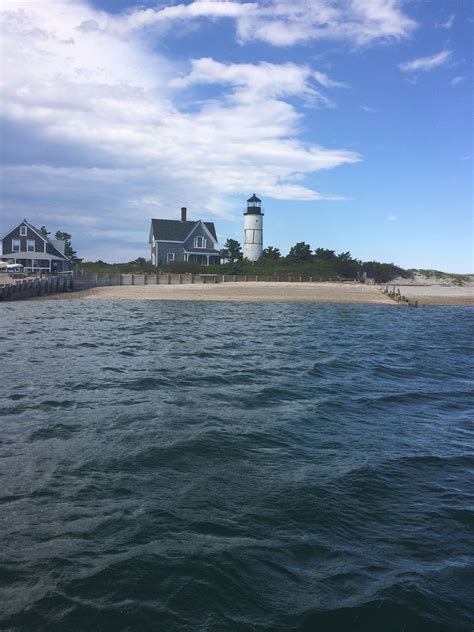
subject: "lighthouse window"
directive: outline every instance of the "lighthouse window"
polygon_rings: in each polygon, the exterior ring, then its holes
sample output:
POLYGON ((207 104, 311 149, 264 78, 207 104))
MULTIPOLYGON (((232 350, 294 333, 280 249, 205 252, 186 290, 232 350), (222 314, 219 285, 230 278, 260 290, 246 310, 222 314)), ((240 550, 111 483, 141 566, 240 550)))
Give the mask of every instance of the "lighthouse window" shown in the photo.
POLYGON ((194 247, 197 248, 206 248, 207 241, 204 237, 200 236, 194 239, 194 247))

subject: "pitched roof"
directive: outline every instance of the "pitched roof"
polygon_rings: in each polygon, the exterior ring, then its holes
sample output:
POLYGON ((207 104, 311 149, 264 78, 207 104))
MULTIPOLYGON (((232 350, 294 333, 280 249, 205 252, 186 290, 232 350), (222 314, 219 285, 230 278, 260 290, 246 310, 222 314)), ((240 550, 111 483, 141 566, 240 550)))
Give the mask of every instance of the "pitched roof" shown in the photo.
POLYGON ((51 246, 53 250, 53 254, 64 260, 69 261, 69 257, 66 256, 64 250, 65 246, 65 242, 62 240, 50 239, 42 234, 41 231, 25 219, 21 222, 27 225, 41 237, 51 246))
MULTIPOLYGON (((157 240, 176 241, 184 242, 197 223, 197 221, 187 221, 184 223, 178 220, 156 219, 152 219, 152 227, 153 235, 157 240)), ((211 234, 217 242, 217 237, 214 223, 210 222, 202 222, 203 224, 211 234)))
POLYGON ((22 223, 25 224, 34 230, 38 235, 44 239, 46 243, 53 247, 53 255, 56 254, 59 258, 64 260, 69 261, 69 258, 64 251, 66 246, 66 242, 62 239, 50 239, 49 237, 45 237, 41 231, 37 228, 28 222, 24 219, 22 223))

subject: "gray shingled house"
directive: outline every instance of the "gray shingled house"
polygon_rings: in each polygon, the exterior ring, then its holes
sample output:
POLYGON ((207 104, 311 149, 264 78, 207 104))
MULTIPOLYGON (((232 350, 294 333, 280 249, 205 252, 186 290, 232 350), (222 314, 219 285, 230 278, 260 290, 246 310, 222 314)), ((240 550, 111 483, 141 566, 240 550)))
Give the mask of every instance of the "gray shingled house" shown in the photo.
POLYGON ((70 271, 70 260, 65 254, 65 242, 61 240, 54 240, 46 238, 38 229, 24 219, 2 237, 0 241, 0 260, 9 263, 17 263, 23 265, 25 271, 30 272, 53 273, 70 271))
POLYGON ((151 258, 152 264, 159 267, 170 263, 174 261, 195 262, 201 265, 211 265, 220 263, 218 241, 214 223, 200 221, 188 221, 186 208, 181 208, 181 220, 152 219, 151 224, 149 240, 151 247, 151 258))

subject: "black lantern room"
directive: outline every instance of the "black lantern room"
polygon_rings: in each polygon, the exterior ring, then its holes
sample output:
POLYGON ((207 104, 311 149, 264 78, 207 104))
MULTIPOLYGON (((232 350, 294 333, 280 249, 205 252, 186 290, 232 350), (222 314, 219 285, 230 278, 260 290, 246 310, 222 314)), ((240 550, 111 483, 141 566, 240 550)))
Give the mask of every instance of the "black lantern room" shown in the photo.
POLYGON ((261 207, 261 200, 254 194, 247 201, 247 209, 244 215, 250 215, 248 214, 257 215, 263 215, 261 207))

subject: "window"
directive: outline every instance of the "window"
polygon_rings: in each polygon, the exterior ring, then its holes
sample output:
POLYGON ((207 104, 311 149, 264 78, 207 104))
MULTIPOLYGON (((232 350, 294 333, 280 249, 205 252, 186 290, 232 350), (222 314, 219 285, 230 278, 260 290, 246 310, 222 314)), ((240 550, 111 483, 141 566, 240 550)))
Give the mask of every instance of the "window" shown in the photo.
POLYGON ((170 262, 175 260, 175 253, 173 252, 171 253, 167 253, 167 262, 170 262))
POLYGON ((12 252, 20 252, 20 240, 18 239, 12 239, 12 252))
POLYGON ((26 236, 27 234, 27 227, 25 225, 21 225, 23 226, 20 226, 20 236, 26 236))
POLYGON ((35 240, 33 239, 28 239, 27 242, 27 251, 30 252, 35 252, 35 240))
POLYGON ((207 241, 204 237, 200 236, 194 239, 194 247, 197 248, 206 248, 207 242, 207 241))

